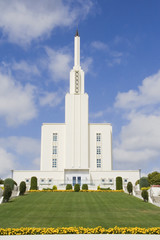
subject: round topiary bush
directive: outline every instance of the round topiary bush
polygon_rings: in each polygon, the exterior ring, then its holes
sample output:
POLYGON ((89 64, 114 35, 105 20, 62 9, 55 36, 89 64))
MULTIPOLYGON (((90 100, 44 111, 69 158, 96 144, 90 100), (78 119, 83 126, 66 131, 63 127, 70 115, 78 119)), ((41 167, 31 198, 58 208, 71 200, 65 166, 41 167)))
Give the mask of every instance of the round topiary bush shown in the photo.
POLYGON ((123 188, 122 181, 122 177, 118 176, 117 178, 116 176, 116 190, 122 190, 123 188))
POLYGON ((4 180, 4 188, 5 186, 5 185, 9 185, 11 188, 12 191, 14 189, 14 185, 18 185, 17 184, 13 179, 9 178, 8 178, 4 180))
POLYGON ((67 184, 66 186, 66 190, 72 190, 72 184, 67 184))
POLYGON ((8 184, 6 184, 4 190, 3 195, 4 199, 3 200, 4 202, 8 202, 12 194, 12 189, 10 185, 8 184))
POLYGON ((57 190, 57 186, 55 184, 52 189, 55 190, 57 190))
POLYGON ((140 183, 140 189, 144 187, 149 187, 150 185, 148 181, 148 178, 146 177, 141 177, 140 180, 139 185, 140 183))
POLYGON ((83 184, 82 186, 82 190, 88 190, 88 185, 87 184, 83 184))
POLYGON ((18 195, 24 195, 24 194, 26 190, 26 184, 23 180, 20 184, 19 190, 20 188, 20 194, 18 195))
POLYGON ((129 194, 131 194, 133 190, 133 186, 131 182, 128 182, 127 186, 127 190, 129 194))
POLYGON ((31 176, 31 183, 30 190, 37 190, 38 189, 37 184, 37 177, 33 176, 32 178, 31 176))
POLYGON ((144 202, 148 202, 148 191, 146 190, 142 190, 141 195, 144 201, 144 202))
POLYGON ((80 185, 79 184, 75 184, 74 186, 74 190, 75 192, 79 192, 80 190, 80 185))

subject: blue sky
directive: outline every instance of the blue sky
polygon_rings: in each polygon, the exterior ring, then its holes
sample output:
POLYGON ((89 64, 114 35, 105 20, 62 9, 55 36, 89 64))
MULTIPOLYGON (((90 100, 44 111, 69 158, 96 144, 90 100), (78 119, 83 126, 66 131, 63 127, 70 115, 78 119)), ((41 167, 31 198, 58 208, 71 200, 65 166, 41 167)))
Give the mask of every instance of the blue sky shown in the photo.
POLYGON ((6 0, 0 2, 0 157, 0 178, 10 176, 10 169, 39 169, 41 126, 43 122, 64 122, 64 98, 69 86, 69 73, 73 65, 73 47, 75 31, 78 25, 81 42, 81 65, 85 73, 85 89, 89 96, 89 121, 98 123, 109 122, 113 125, 113 169, 142 169, 143 174, 156 170, 160 171, 160 44, 160 0, 154 0, 103 0, 99 1, 85 0, 54 0, 39 0, 31 1, 6 0))

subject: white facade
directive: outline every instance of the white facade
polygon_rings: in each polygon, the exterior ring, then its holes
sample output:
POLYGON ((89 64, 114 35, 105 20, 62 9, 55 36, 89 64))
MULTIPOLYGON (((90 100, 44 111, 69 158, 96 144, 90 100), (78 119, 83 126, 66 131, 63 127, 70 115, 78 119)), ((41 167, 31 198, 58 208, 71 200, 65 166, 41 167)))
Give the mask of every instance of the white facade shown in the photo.
POLYGON ((125 185, 129 180, 134 184, 137 179, 139 179, 139 171, 112 171, 112 125, 107 123, 103 124, 92 124, 88 122, 88 95, 85 91, 84 84, 84 73, 80 65, 80 38, 77 31, 74 41, 74 66, 70 73, 70 91, 66 94, 65 103, 65 124, 45 123, 42 125, 41 140, 41 158, 40 171, 13 171, 13 179, 19 184, 23 179, 29 184, 30 178, 35 175, 38 179, 38 183, 40 188, 57 185, 59 189, 65 188, 66 184, 70 182, 73 186, 76 183, 82 184, 87 183, 90 188, 97 188, 98 185, 115 189, 115 179, 118 175, 123 177, 125 185))

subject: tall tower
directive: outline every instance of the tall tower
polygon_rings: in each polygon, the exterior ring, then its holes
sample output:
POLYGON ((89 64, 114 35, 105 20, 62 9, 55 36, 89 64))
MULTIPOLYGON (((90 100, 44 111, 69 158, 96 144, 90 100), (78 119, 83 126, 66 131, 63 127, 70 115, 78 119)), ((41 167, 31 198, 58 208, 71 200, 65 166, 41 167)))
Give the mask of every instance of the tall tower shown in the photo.
POLYGON ((77 30, 74 40, 74 64, 73 68, 70 73, 70 92, 66 94, 65 103, 65 112, 66 134, 66 154, 65 169, 88 169, 88 94, 85 93, 84 86, 84 73, 80 65, 80 37, 77 30))

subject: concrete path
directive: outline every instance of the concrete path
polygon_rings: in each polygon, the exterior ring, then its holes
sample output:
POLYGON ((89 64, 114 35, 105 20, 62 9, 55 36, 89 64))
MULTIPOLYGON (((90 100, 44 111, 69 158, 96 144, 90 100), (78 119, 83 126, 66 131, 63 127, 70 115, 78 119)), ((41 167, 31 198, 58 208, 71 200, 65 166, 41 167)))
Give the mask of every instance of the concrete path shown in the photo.
POLYGON ((112 235, 98 234, 99 235, 94 234, 88 235, 90 234, 77 234, 79 235, 74 234, 70 235, 71 234, 66 234, 62 235, 39 235, 17 236, 0 236, 0 240, 160 240, 160 235, 143 235, 137 234, 133 235, 125 234, 127 235, 119 234, 112 235))

